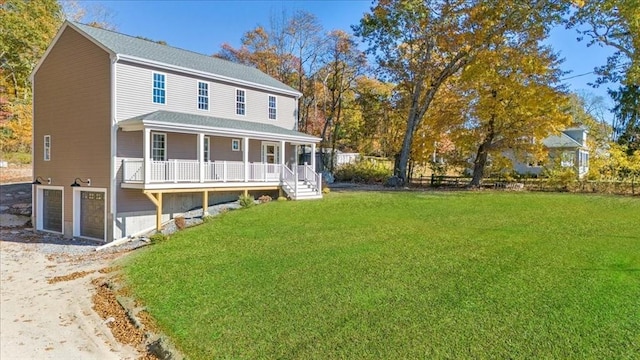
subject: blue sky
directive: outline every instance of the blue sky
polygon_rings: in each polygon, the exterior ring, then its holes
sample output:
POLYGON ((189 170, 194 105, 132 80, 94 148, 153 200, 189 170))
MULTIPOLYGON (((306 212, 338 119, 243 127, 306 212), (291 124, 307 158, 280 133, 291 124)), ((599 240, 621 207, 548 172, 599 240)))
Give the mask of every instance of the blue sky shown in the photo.
MULTIPOLYGON (((237 47, 243 34, 260 24, 268 27, 271 16, 278 16, 284 11, 290 15, 297 10, 304 10, 316 15, 326 30, 341 29, 351 32, 350 25, 358 23, 363 14, 369 10, 372 1, 366 0, 252 0, 146 1, 105 0, 86 2, 89 7, 93 4, 99 4, 111 12, 110 22, 115 25, 118 31, 129 35, 146 37, 155 40, 165 40, 169 45, 209 55, 218 52, 222 44, 226 42, 237 47)), ((607 55, 611 53, 611 49, 594 46, 590 47, 576 41, 577 35, 575 30, 555 29, 549 42, 565 59, 561 69, 572 72, 565 77, 570 77, 593 71, 595 66, 605 64, 607 55)), ((572 91, 587 91, 604 97, 607 104, 612 105, 605 87, 594 89, 587 84, 596 80, 595 75, 590 74, 565 81, 572 91)))

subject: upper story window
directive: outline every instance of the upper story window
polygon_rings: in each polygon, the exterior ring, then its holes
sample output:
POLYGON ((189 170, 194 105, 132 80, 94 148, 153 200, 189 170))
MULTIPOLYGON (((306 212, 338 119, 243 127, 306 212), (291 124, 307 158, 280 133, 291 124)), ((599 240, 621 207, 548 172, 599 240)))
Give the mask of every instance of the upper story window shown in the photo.
POLYGON ((166 88, 165 75, 158 73, 153 73, 153 103, 161 104, 165 104, 166 100, 166 88))
POLYGON ((239 115, 245 115, 245 108, 246 104, 245 100, 245 90, 236 89, 236 114, 239 115))
POLYGON ((209 84, 205 82, 198 82, 198 109, 201 110, 209 110, 209 84))
POLYGON ((152 133, 152 160, 157 161, 166 161, 167 157, 166 146, 166 134, 162 133, 152 133))
POLYGON ((270 120, 276 120, 277 116, 277 110, 276 97, 274 96, 269 96, 268 101, 268 115, 270 120))
POLYGON ((49 135, 45 135, 44 138, 44 161, 50 161, 51 155, 51 136, 49 135))

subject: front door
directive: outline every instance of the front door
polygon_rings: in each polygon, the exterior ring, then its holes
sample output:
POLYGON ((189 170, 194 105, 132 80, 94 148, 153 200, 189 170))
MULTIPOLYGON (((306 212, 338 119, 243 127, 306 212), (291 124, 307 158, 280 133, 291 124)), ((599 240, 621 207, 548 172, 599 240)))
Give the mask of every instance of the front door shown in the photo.
POLYGON ((279 169, 280 171, 279 163, 280 165, 280 145, 277 143, 263 142, 262 147, 262 162, 266 164, 265 166, 266 170, 266 179, 279 179, 280 174, 279 169))

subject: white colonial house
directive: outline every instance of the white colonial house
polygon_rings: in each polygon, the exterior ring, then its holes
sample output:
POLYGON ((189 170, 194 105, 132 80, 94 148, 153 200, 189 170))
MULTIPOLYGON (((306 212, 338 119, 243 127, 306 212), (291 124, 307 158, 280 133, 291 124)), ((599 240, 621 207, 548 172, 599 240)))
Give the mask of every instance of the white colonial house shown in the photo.
POLYGON ((299 148, 310 147, 314 150, 319 138, 296 131, 299 92, 254 68, 102 29, 67 21, 63 25, 32 74, 34 97, 33 143, 34 169, 33 225, 39 230, 108 242, 160 228, 164 222, 190 209, 236 199, 240 193, 281 195, 296 199, 321 198, 321 178, 315 171, 315 158, 308 164, 298 163, 299 148))
POLYGON ((555 166, 557 164, 564 168, 573 168, 576 172, 579 178, 583 178, 589 171, 589 150, 587 144, 587 139, 588 131, 584 126, 569 127, 557 134, 553 134, 542 140, 542 143, 548 151, 549 159, 541 164, 530 162, 520 162, 516 161, 514 167, 516 172, 520 174, 540 175, 546 166, 555 166))

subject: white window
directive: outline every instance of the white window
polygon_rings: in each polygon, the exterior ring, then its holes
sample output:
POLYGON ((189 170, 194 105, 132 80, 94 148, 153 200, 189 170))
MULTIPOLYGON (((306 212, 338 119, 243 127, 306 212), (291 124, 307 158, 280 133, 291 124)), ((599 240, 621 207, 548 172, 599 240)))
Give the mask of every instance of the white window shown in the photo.
POLYGON ((204 144, 203 148, 204 152, 204 161, 207 162, 211 161, 210 152, 210 137, 204 137, 204 144))
POLYGON ((51 157, 51 136, 49 135, 45 135, 44 138, 44 161, 50 161, 51 157))
POLYGON ((268 115, 270 120, 276 120, 277 116, 276 97, 274 96, 269 96, 268 101, 268 115))
POLYGON ((232 151, 239 151, 241 150, 240 143, 240 139, 232 139, 232 151))
POLYGON ((166 100, 166 90, 165 75, 163 74, 153 72, 153 103, 161 104, 165 104, 166 100))
POLYGON ((199 81, 198 84, 198 109, 201 110, 209 110, 209 90, 208 83, 199 81))
POLYGON ((574 162, 575 154, 574 152, 566 151, 561 154, 561 166, 564 167, 570 167, 574 166, 574 162))
POLYGON ((589 160, 589 156, 588 152, 580 150, 579 166, 582 167, 587 167, 588 165, 589 160))
POLYGON ((166 161, 167 157, 166 146, 166 134, 162 133, 152 133, 152 160, 157 161, 166 161))
POLYGON ((245 97, 245 91, 240 89, 236 89, 236 114, 239 115, 245 115, 245 104, 246 106, 245 97))

